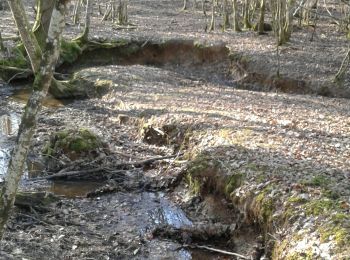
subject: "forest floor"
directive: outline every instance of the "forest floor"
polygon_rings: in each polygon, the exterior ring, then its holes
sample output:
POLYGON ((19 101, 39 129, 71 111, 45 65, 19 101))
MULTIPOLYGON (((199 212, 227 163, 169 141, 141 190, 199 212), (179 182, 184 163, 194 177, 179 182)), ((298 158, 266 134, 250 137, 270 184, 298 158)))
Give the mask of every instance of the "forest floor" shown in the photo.
MULTIPOLYGON (((40 115, 30 158, 35 161, 53 132, 61 130, 81 128, 88 129, 100 136, 108 145, 108 152, 99 150, 96 159, 121 163, 171 155, 175 157, 123 170, 123 180, 50 182, 38 178, 34 168, 22 182, 22 190, 51 191, 63 197, 48 207, 17 207, 9 224, 0 252, 1 259, 236 259, 229 255, 199 248, 205 246, 260 259, 264 247, 283 259, 293 254, 310 259, 348 259, 350 253, 346 246, 350 239, 349 211, 350 205, 350 99, 330 98, 313 95, 301 95, 272 92, 260 92, 238 89, 231 78, 227 78, 225 62, 211 64, 167 64, 152 66, 142 64, 83 67, 79 73, 92 79, 112 81, 110 91, 101 98, 93 98, 62 103, 56 100, 49 100, 40 115), (233 193, 220 192, 222 183, 209 184, 203 181, 213 176, 221 180, 221 175, 242 177, 233 193), (193 195, 194 188, 188 177, 199 178, 199 194, 193 195), (207 176, 193 170, 198 166, 210 170, 207 176), (187 181, 176 182, 184 176, 187 181)), ((272 34, 257 36, 255 32, 222 32, 219 28, 211 33, 203 31, 210 19, 197 10, 181 11, 182 1, 135 1, 130 2, 129 16, 136 30, 118 30, 109 22, 102 22, 94 13, 91 37, 111 39, 191 39, 213 42, 223 42, 234 52, 246 56, 252 70, 271 75, 277 70, 275 40, 272 34)), ((314 38, 310 41, 312 30, 296 27, 290 43, 281 48, 281 72, 284 76, 309 82, 312 90, 324 85, 329 86, 347 50, 347 43, 343 33, 321 19, 314 38)), ((14 91, 15 87, 0 82, 0 130, 1 159, 5 158, 14 139, 19 118, 23 108, 23 91, 14 91)), ((15 27, 9 12, 1 11, 0 30, 5 37, 15 34, 15 27)), ((64 36, 75 38, 81 30, 69 20, 64 36)), ((348 88, 350 80, 348 72, 342 87, 348 88)))

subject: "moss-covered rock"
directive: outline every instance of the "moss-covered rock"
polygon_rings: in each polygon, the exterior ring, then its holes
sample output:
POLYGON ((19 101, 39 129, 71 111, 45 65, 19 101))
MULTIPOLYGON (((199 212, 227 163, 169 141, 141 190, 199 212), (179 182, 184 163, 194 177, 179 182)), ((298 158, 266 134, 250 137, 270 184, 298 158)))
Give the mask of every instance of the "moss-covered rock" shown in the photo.
POLYGON ((224 196, 228 197, 233 191, 241 185, 243 179, 243 175, 238 171, 227 171, 228 168, 219 160, 212 157, 206 153, 198 154, 195 159, 189 164, 186 176, 186 179, 189 185, 191 192, 195 194, 204 196, 207 194, 215 194, 224 196))
POLYGON ((43 154, 47 155, 51 155, 61 153, 59 152, 68 153, 72 152, 77 153, 86 152, 102 147, 102 140, 96 135, 88 129, 79 129, 75 130, 65 130, 54 133, 50 141, 44 149, 43 154))
POLYGON ((54 81, 53 85, 50 89, 50 92, 54 97, 63 99, 76 98, 100 98, 108 92, 112 88, 113 84, 112 80, 102 79, 99 78, 93 74, 89 74, 88 72, 84 71, 83 73, 79 72, 75 73, 71 79, 67 81, 54 81))
POLYGON ((42 151, 42 153, 46 158, 48 168, 53 169, 57 169, 61 167, 61 162, 65 162, 65 158, 69 158, 70 161, 79 159, 80 158, 93 158, 97 157, 101 153, 108 153, 108 148, 107 144, 103 142, 101 138, 90 130, 82 128, 78 129, 67 129, 56 132, 52 134, 49 141, 45 145, 42 151))

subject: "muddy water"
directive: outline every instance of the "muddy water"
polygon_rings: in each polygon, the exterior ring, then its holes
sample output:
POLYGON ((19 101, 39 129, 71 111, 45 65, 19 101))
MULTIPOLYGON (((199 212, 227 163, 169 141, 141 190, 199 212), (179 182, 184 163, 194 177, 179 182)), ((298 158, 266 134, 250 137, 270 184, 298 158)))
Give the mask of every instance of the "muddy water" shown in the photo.
POLYGON ((67 182, 68 181, 57 181, 52 183, 48 190, 49 191, 57 195, 61 195, 67 198, 73 198, 86 197, 86 195, 90 192, 95 190, 103 185, 104 184, 100 182, 80 181, 75 182, 71 181, 67 182))
MULTIPOLYGON (((22 103, 26 103, 31 93, 31 89, 27 87, 26 87, 14 91, 10 98, 10 100, 16 101, 22 103)), ((44 107, 53 108, 58 108, 68 104, 72 102, 72 100, 60 100, 56 99, 49 95, 44 99, 43 104, 44 107)))

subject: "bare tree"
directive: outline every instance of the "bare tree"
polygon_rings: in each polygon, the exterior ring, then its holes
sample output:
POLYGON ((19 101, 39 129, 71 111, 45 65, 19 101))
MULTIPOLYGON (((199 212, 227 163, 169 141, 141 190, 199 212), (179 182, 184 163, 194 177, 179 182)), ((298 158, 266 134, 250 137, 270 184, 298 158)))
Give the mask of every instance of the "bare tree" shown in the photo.
POLYGON ((233 31, 237 32, 241 31, 238 20, 238 11, 237 0, 232 0, 232 15, 233 31))
POLYGON ((38 71, 40 65, 41 55, 42 55, 40 46, 33 32, 29 29, 30 26, 25 9, 21 0, 8 0, 9 5, 10 7, 15 21, 22 41, 27 53, 31 63, 32 68, 34 72, 38 71))
POLYGON ((46 40, 50 22, 55 0, 37 0, 36 3, 36 17, 35 22, 33 27, 33 31, 38 42, 41 48, 45 48, 45 40, 46 40))
POLYGON ((263 34, 264 33, 264 29, 265 13, 265 0, 260 0, 260 13, 258 25, 258 32, 259 34, 263 34))
POLYGON ((84 30, 81 36, 80 36, 77 38, 83 41, 87 41, 88 39, 89 32, 90 28, 90 24, 92 12, 92 8, 93 0, 86 0, 86 8, 85 25, 84 30))
MULTIPOLYGON (((56 0, 54 4, 54 8, 52 12, 50 25, 48 31, 45 48, 43 54, 42 60, 40 65, 40 69, 36 75, 33 85, 33 92, 27 103, 21 122, 19 129, 15 147, 11 154, 11 158, 5 179, 3 187, 0 194, 0 239, 3 235, 5 225, 10 215, 11 210, 13 206, 18 187, 19 181, 23 174, 24 166, 28 153, 32 136, 36 126, 37 119, 37 115, 41 108, 42 102, 48 91, 59 55, 60 40, 64 24, 65 0, 56 0)), ((15 13, 22 10, 18 5, 20 1, 14 0, 9 0, 10 5, 14 16, 15 17, 22 13, 15 13)), ((21 28, 17 24, 19 31, 29 30, 29 27, 21 28)))

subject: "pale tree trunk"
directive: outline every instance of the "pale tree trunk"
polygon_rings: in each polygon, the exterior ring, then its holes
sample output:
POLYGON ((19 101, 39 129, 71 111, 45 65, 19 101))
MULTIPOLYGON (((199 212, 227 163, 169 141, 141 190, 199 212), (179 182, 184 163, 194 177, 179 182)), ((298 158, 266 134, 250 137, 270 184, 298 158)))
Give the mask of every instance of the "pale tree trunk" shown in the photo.
POLYGON ((232 13, 233 27, 233 31, 236 32, 242 31, 241 30, 239 26, 238 19, 237 0, 233 0, 232 3, 232 11, 233 9, 232 13))
POLYGON ((213 31, 215 27, 215 0, 212 0, 212 13, 211 20, 209 28, 209 31, 213 31))
POLYGON ((36 3, 36 7, 37 11, 34 25, 32 29, 41 48, 43 49, 45 46, 45 40, 46 40, 49 27, 52 13, 54 6, 55 0, 37 0, 36 3))
POLYGON ((259 34, 263 34, 264 32, 264 28, 265 12, 265 0, 259 0, 261 1, 260 6, 260 13, 258 27, 258 32, 259 34))
POLYGON ((202 0, 202 11, 205 16, 206 16, 205 4, 205 0, 202 0))
POLYGON ((187 0, 184 0, 183 2, 183 6, 182 10, 187 10, 187 0))
POLYGON ((89 32, 90 28, 91 17, 92 13, 92 8, 93 0, 87 0, 86 3, 86 8, 85 25, 84 30, 82 34, 79 38, 79 39, 83 41, 87 41, 88 39, 89 32))
POLYGON ((8 0, 9 5, 16 23, 20 36, 25 48, 30 60, 32 66, 33 72, 38 71, 40 64, 41 57, 42 53, 41 54, 41 49, 36 38, 34 34, 30 29, 30 25, 28 21, 27 15, 24 8, 23 4, 21 0, 8 0))
POLYGON ((274 31, 276 35, 277 39, 277 43, 278 45, 282 45, 288 41, 290 39, 292 31, 292 20, 293 22, 292 11, 293 1, 291 0, 274 0, 272 1, 271 2, 271 7, 273 15, 273 19, 274 31))
POLYGON ((128 9, 127 11, 128 2, 125 0, 119 0, 119 4, 117 9, 118 19, 118 24, 121 25, 127 25, 128 23, 128 9))
POLYGON ((245 0, 244 3, 244 8, 243 19, 243 23, 244 29, 250 29, 251 27, 250 18, 250 14, 249 10, 250 6, 250 2, 249 0, 245 0))
POLYGON ((81 0, 77 0, 76 3, 76 5, 74 7, 73 22, 75 24, 77 24, 79 21, 79 15, 81 3, 81 0))
MULTIPOLYGON (((43 99, 47 94, 59 55, 59 50, 61 37, 64 26, 64 13, 65 11, 64 0, 56 0, 53 10, 44 52, 42 60, 40 65, 40 69, 36 75, 33 85, 33 91, 27 103, 21 122, 19 129, 15 147, 11 154, 11 158, 5 179, 3 187, 0 194, 0 239, 3 235, 5 225, 10 215, 11 209, 14 203, 19 181, 23 174, 24 167, 30 146, 32 136, 36 126, 38 112, 40 111, 43 99)), ((30 30, 27 26, 26 30, 30 30)))
POLYGON ((223 30, 225 30, 230 27, 229 17, 228 4, 228 0, 224 0, 223 3, 223 30))

